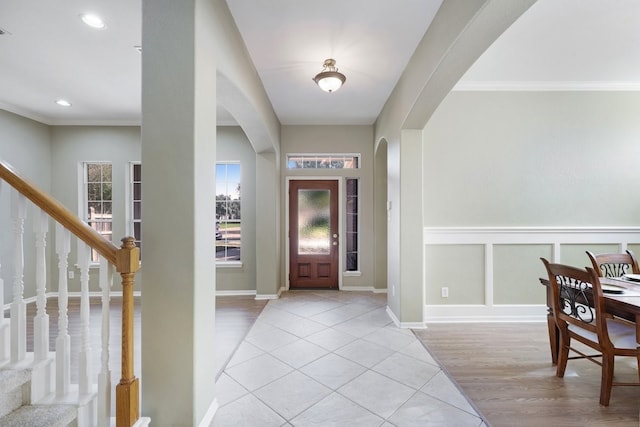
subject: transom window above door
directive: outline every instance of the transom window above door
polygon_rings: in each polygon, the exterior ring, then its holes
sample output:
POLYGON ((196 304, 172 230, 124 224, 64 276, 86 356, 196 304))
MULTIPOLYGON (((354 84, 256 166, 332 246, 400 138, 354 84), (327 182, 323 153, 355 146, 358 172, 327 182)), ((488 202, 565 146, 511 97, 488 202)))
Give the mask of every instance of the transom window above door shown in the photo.
POLYGON ((287 169, 358 169, 360 162, 360 154, 287 154, 287 169))

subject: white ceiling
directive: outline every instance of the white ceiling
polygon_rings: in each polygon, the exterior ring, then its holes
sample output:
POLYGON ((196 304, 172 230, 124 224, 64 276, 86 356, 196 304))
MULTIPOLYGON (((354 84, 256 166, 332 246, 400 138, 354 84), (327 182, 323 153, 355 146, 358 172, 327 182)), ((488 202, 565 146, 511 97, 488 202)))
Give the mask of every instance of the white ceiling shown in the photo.
MULTIPOLYGON (((319 2, 296 0, 226 0, 278 117, 283 124, 370 124, 375 120, 417 44, 424 34, 442 0, 326 0, 319 2), (336 58, 338 68, 348 77, 344 87, 333 94, 323 93, 311 80, 328 57, 336 58)), ((50 124, 140 124, 141 56, 134 47, 141 43, 141 0, 112 0, 105 2, 78 0, 59 2, 36 0, 0 1, 0 28, 8 33, 0 37, 0 108, 50 124), (109 28, 97 31, 85 26, 78 18, 78 14, 90 11, 102 14, 109 28), (53 102, 58 98, 70 99, 72 108, 60 108, 53 102)), ((457 87, 474 89, 528 87, 542 89, 581 88, 639 89, 640 79, 640 2, 636 0, 540 0, 502 36, 468 72, 457 87)), ((234 121, 221 110, 219 121, 228 124, 234 121)))
POLYGON ((640 86, 640 0, 539 0, 481 56, 462 79, 460 86, 483 88, 527 88, 547 90, 564 89, 605 89, 638 90, 640 86))
POLYGON ((264 1, 226 0, 278 117, 282 124, 370 124, 374 122, 440 5, 442 0, 325 0, 321 1, 276 0, 264 1), (335 58, 337 66, 347 79, 343 88, 331 94, 322 92, 311 79, 321 70, 326 58, 335 58))

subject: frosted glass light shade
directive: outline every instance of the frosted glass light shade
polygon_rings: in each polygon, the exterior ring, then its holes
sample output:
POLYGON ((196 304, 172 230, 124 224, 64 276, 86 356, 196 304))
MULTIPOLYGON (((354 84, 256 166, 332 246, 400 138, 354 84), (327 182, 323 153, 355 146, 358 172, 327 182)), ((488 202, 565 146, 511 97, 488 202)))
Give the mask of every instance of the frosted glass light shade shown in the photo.
POLYGON ((331 59, 327 59, 324 63, 324 67, 323 71, 317 74, 313 79, 318 85, 322 90, 330 93, 335 91, 339 89, 345 81, 346 77, 342 73, 338 72, 338 70, 335 66, 335 60, 331 59))
POLYGON ((343 83, 346 79, 341 73, 335 72, 322 72, 317 75, 315 80, 319 87, 323 90, 327 92, 333 92, 337 90, 341 87, 343 83))

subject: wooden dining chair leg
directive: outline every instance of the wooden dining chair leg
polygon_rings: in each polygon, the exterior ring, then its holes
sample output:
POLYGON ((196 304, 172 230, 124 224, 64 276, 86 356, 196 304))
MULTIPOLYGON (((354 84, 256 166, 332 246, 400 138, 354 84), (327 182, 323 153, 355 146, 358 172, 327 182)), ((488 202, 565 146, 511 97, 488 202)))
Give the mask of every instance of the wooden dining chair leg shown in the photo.
POLYGON ((558 356, 557 367, 556 373, 557 377, 564 377, 569 355, 570 339, 566 331, 561 331, 558 356))
POLYGON ((600 404, 604 406, 608 406, 610 400, 612 388, 613 379, 614 371, 614 356, 611 354, 602 354, 602 372, 601 383, 600 400, 600 404))

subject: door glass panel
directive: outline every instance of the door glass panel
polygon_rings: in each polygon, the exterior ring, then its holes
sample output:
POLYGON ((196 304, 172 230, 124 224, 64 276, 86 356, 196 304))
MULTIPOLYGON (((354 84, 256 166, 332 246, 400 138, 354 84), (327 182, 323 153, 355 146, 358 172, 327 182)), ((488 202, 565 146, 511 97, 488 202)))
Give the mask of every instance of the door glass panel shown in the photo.
POLYGON ((298 255, 325 254, 329 254, 331 242, 330 229, 330 190, 320 190, 298 189, 298 255))

